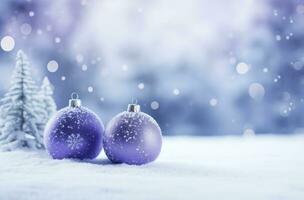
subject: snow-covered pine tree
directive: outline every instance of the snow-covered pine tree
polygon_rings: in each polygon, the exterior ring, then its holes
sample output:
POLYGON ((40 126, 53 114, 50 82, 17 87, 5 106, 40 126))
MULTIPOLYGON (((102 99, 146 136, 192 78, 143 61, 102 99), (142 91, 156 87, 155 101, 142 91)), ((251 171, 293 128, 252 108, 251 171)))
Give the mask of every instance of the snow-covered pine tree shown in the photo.
POLYGON ((37 149, 44 147, 43 142, 43 138, 41 134, 37 128, 37 123, 39 122, 39 118, 43 115, 43 111, 42 106, 39 106, 40 98, 39 100, 38 89, 33 80, 31 76, 30 70, 29 63, 25 54, 20 50, 19 50, 17 54, 15 70, 12 79, 11 86, 1 101, 1 108, 0 106, 2 124, 0 138, 0 148, 3 150, 12 150, 18 147, 27 147, 37 149))
POLYGON ((57 108, 56 104, 52 96, 53 94, 54 88, 47 77, 44 77, 40 90, 39 94, 43 108, 46 112, 44 118, 42 119, 43 129, 48 121, 52 115, 56 112, 57 108))

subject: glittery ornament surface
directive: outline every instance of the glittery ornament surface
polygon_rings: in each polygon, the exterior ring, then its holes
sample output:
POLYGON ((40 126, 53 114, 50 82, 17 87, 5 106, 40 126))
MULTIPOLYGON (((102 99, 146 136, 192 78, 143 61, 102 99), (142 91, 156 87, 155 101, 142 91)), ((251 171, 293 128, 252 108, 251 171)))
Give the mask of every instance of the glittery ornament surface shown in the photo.
POLYGON ((105 135, 103 140, 105 152, 107 156, 112 162, 119 163, 123 163, 141 165, 155 160, 158 156, 161 150, 162 143, 162 139, 161 130, 156 121, 150 116, 142 112, 124 112, 119 114, 111 120, 106 129, 105 135))
POLYGON ((101 121, 93 112, 88 109, 84 107, 68 107, 61 110, 49 121, 45 131, 44 139, 47 150, 52 157, 56 159, 70 158, 85 159, 91 159, 96 157, 100 152, 102 148, 102 136, 104 131, 104 127, 101 121))

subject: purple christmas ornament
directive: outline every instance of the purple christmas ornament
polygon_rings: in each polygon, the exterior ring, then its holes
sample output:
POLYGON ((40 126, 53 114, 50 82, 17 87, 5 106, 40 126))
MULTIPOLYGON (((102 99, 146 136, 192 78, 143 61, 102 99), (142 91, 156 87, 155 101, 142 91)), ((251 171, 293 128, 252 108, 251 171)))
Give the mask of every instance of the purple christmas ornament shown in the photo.
POLYGON ((73 158, 78 159, 92 159, 98 156, 102 148, 102 136, 104 132, 104 128, 103 124, 96 114, 86 108, 81 106, 81 102, 79 98, 78 100, 78 95, 74 93, 69 103, 69 107, 64 108, 59 111, 52 117, 48 123, 44 133, 44 142, 47 150, 51 156, 55 159, 73 158))
POLYGON ((162 144, 162 135, 161 130, 159 126, 155 120, 150 116, 140 111, 140 106, 136 104, 129 104, 127 112, 123 112, 114 117, 109 123, 106 128, 105 134, 103 139, 104 149, 107 156, 112 162, 117 163, 122 163, 139 165, 148 163, 154 161, 158 156, 161 150, 162 144))

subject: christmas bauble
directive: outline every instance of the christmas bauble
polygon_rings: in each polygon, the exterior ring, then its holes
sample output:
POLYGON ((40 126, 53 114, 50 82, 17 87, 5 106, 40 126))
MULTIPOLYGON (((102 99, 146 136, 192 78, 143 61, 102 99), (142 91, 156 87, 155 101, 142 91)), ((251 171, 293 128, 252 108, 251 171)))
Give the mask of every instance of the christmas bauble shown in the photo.
POLYGON ((158 156, 161 150, 162 144, 162 137, 161 130, 159 126, 155 120, 150 116, 140 111, 140 106, 136 104, 130 104, 128 107, 128 111, 120 113, 112 119, 109 123, 106 128, 105 134, 103 139, 104 149, 107 156, 112 162, 117 163, 122 163, 139 165, 148 163, 154 161, 158 156))
POLYGON ((76 98, 72 95, 72 99, 71 99, 68 107, 64 108, 59 111, 51 118, 46 127, 44 134, 44 142, 47 150, 51 156, 55 159, 73 158, 78 159, 92 159, 98 156, 102 148, 102 136, 104 132, 104 127, 102 122, 95 113, 91 111, 87 108, 81 106, 81 102, 77 94, 76 98))

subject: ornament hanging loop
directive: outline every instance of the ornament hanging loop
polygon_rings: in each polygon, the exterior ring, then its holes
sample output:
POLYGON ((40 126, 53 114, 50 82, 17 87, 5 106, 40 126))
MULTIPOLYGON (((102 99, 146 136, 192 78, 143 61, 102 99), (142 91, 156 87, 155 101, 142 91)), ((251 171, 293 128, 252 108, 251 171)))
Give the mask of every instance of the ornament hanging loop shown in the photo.
POLYGON ((127 111, 130 112, 137 112, 135 113, 140 112, 140 105, 137 104, 137 100, 136 98, 134 102, 134 98, 132 96, 132 100, 131 104, 128 105, 127 111))
POLYGON ((69 106, 74 108, 76 107, 80 107, 81 105, 81 100, 79 99, 79 95, 75 92, 74 91, 71 95, 71 99, 69 101, 69 106))
POLYGON ((129 104, 127 110, 129 112, 136 112, 136 113, 140 112, 140 105, 136 104, 129 104))
POLYGON ((79 97, 78 93, 74 92, 71 94, 71 99, 79 99, 79 97))

